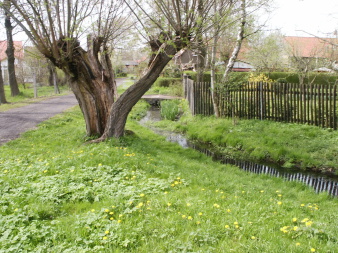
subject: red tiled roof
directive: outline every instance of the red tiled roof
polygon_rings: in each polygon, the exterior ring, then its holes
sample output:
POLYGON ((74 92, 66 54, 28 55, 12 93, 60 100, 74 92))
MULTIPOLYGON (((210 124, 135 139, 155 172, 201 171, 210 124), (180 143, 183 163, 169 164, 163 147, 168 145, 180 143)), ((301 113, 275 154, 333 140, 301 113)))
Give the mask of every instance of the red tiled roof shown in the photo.
POLYGON ((338 44, 338 40, 336 39, 327 38, 307 37, 301 37, 287 36, 283 38, 286 40, 286 44, 290 46, 292 52, 295 56, 308 57, 321 57, 325 58, 330 56, 328 55, 333 51, 331 51, 333 46, 330 43, 338 44))
MULTIPOLYGON (((22 59, 24 55, 23 48, 23 46, 22 41, 14 41, 13 44, 14 42, 15 54, 15 58, 20 59, 22 59)), ((7 50, 7 41, 0 41, 0 61, 7 59, 6 48, 7 50)))

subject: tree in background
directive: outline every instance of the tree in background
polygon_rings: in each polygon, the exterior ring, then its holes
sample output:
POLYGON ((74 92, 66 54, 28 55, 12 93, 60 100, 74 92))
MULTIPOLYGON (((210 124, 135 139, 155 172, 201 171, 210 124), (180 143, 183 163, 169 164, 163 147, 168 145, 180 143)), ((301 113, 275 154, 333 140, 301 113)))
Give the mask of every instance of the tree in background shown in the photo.
POLYGON ((250 38, 250 51, 246 55, 246 57, 251 64, 255 67, 256 71, 262 72, 263 71, 272 72, 280 70, 285 68, 285 62, 283 62, 284 40, 284 36, 278 32, 271 33, 266 36, 263 32, 259 32, 250 38))
POLYGON ((9 82, 11 90, 11 96, 16 96, 20 93, 16 77, 15 70, 15 51, 13 39, 13 29, 10 12, 11 6, 11 1, 9 0, 4 0, 4 5, 6 6, 5 11, 5 25, 7 40, 7 47, 6 52, 7 56, 8 66, 9 82))

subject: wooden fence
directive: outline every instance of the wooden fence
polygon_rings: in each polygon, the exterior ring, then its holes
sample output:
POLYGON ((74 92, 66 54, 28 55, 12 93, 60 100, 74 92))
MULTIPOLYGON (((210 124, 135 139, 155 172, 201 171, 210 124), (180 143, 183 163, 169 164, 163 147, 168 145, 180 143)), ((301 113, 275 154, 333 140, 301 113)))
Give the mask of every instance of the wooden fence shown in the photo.
MULTIPOLYGON (((313 84, 300 86, 299 84, 279 83, 249 83, 236 87, 224 88, 216 91, 219 100, 218 104, 220 111, 221 117, 236 117, 248 119, 275 120, 273 121, 289 122, 314 125, 327 128, 337 129, 337 113, 338 115, 337 102, 338 97, 337 90, 337 85, 317 85, 313 84)), ((211 94, 210 83, 205 82, 197 83, 192 80, 184 78, 185 96, 189 102, 190 108, 193 114, 213 115, 214 113, 211 94)))

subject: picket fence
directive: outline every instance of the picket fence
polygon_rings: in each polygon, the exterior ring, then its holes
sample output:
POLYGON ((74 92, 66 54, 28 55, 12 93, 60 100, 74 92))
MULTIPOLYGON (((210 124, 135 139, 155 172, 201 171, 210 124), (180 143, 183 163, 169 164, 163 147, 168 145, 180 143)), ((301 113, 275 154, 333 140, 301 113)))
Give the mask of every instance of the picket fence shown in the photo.
MULTIPOLYGON (((337 102, 338 97, 337 90, 337 85, 315 85, 317 84, 304 85, 285 83, 261 83, 249 83, 243 84, 237 87, 224 87, 216 91, 219 103, 217 103, 222 117, 235 117, 247 119, 256 119, 305 124, 314 125, 327 128, 337 129, 337 117, 338 119, 337 102)), ((210 83, 206 82, 202 82, 198 83, 185 77, 184 80, 184 86, 185 96, 189 103, 190 108, 193 115, 201 114, 202 115, 214 115, 210 83)))

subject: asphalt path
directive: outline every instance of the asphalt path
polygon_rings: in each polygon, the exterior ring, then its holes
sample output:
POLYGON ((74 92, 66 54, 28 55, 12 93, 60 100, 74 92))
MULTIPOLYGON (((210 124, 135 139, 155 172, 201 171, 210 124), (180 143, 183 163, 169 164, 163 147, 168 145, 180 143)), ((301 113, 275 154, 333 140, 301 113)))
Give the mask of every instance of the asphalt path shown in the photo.
MULTIPOLYGON (((40 123, 74 106, 78 105, 77 101, 74 94, 70 94, 72 95, 67 95, 44 100, 40 102, 35 103, 25 106, 9 110, 4 112, 0 112, 0 146, 7 142, 15 139, 20 137, 21 133, 34 129, 40 123)), ((117 87, 125 82, 126 78, 118 78, 116 79, 117 87)))
POLYGON ((4 112, 0 112, 0 146, 7 142, 14 139, 18 138, 20 135, 22 133, 35 128, 37 124, 42 122, 78 104, 74 94, 66 95, 45 100, 22 107, 12 109, 4 112))

